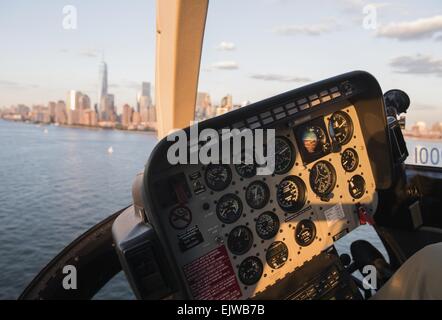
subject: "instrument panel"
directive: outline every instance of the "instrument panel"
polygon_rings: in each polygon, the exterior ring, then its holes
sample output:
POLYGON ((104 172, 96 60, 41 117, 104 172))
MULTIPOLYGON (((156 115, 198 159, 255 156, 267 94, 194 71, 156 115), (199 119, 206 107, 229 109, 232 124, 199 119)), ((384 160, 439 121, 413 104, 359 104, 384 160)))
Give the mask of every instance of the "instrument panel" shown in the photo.
POLYGON ((289 122, 276 126, 275 153, 275 172, 271 175, 258 177, 256 164, 246 164, 176 165, 156 176, 153 183, 157 193, 156 201, 163 209, 159 217, 163 226, 181 275, 184 280, 190 297, 196 299, 250 299, 274 285, 287 276, 296 276, 296 270, 328 248, 359 225, 358 206, 364 206, 368 212, 375 213, 377 205, 376 184, 359 119, 354 105, 349 104, 339 110, 328 114, 325 108, 322 116, 295 123, 289 122), (173 189, 175 200, 163 202, 165 185, 173 189))

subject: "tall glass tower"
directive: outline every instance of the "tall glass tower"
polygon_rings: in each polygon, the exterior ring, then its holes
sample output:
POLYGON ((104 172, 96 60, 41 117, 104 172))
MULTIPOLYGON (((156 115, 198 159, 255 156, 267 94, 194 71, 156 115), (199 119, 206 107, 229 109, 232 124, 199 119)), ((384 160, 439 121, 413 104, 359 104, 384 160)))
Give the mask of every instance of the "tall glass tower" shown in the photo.
POLYGON ((103 98, 107 95, 108 91, 108 82, 107 77, 108 79, 107 70, 107 65, 103 60, 100 64, 99 69, 99 81, 98 102, 99 108, 98 112, 100 112, 100 113, 104 111, 104 107, 101 102, 103 98))

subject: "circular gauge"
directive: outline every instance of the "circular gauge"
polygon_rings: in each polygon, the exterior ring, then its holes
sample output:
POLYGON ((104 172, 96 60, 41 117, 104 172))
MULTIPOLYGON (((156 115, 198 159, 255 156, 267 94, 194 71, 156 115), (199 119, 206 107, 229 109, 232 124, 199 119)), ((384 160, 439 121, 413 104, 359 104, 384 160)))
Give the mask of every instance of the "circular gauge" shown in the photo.
POLYGON ((253 236, 252 232, 248 227, 242 226, 238 226, 233 229, 229 234, 227 241, 227 245, 229 249, 233 254, 237 255, 241 255, 246 253, 252 247, 253 243, 253 236))
POLYGON ((349 190, 350 194, 353 198, 357 199, 361 198, 364 194, 366 189, 366 185, 365 181, 363 177, 359 175, 355 175, 350 179, 349 184, 349 190))
POLYGON ((183 206, 179 206, 179 207, 174 208, 171 212, 169 216, 169 221, 173 228, 179 230, 186 228, 190 224, 192 220, 192 216, 191 212, 188 208, 183 206))
POLYGON ((256 231, 259 237, 265 240, 267 240, 273 238, 278 232, 280 224, 278 216, 275 213, 271 212, 264 212, 257 218, 256 225, 256 231))
POLYGON ((275 174, 283 174, 288 172, 292 168, 296 158, 295 151, 294 147, 290 140, 284 137, 276 137, 275 142, 275 174))
POLYGON ((270 195, 270 192, 268 187, 267 184, 261 181, 254 181, 247 187, 246 192, 246 200, 249 206, 254 209, 260 209, 262 208, 268 203, 270 195))
POLYGON ((218 164, 209 164, 205 172, 205 180, 209 188, 216 191, 221 191, 228 187, 232 179, 232 173, 230 168, 228 165, 218 164))
POLYGON ((242 213, 243 207, 242 203, 240 198, 234 194, 226 194, 219 199, 216 206, 216 213, 220 221, 224 223, 229 224, 236 222, 240 217, 242 213))
POLYGON ((250 178, 256 175, 256 165, 254 164, 248 164, 242 163, 240 164, 236 164, 235 167, 236 170, 239 175, 244 178, 250 178))
POLYGON ((359 158, 357 153, 356 150, 352 149, 353 148, 349 148, 343 151, 341 158, 341 163, 344 170, 348 172, 352 172, 356 170, 358 166, 359 162, 359 158))
POLYGON ((327 138, 326 134, 322 128, 318 126, 310 126, 306 127, 302 134, 302 139, 305 150, 310 154, 313 154, 319 152, 324 152, 329 148, 329 144, 327 142, 327 138))
POLYGON ((260 259, 254 256, 250 256, 241 262, 238 273, 239 278, 242 283, 246 285, 252 285, 258 282, 262 275, 263 271, 263 265, 260 259))
MULTIPOLYGON (((247 152, 244 149, 241 154, 241 163, 239 163, 235 164, 235 168, 237 172, 241 177, 246 178, 250 178, 256 175, 256 165, 252 160, 252 163, 245 163, 246 161, 246 155, 249 155, 249 152, 245 153, 247 152)), ((250 158, 253 160, 253 152, 250 158)))
POLYGON ((272 243, 267 250, 266 255, 266 260, 269 266, 274 269, 278 269, 282 267, 286 262, 288 259, 288 253, 289 255, 288 249, 284 242, 278 241, 273 243, 272 243))
POLYGON ((348 143, 351 139, 353 135, 353 125, 352 121, 350 117, 347 113, 340 111, 333 113, 330 120, 331 124, 332 131, 331 133, 339 144, 344 145, 348 143))
POLYGON ((336 182, 336 173, 334 168, 330 162, 324 161, 318 161, 312 168, 310 172, 310 185, 313 191, 319 196, 325 196, 329 194, 334 189, 336 182))
POLYGON ((295 239, 298 245, 302 246, 303 247, 309 246, 314 240, 316 236, 316 227, 313 221, 307 219, 300 221, 297 225, 295 231, 295 239))
POLYGON ((306 199, 305 191, 306 189, 304 182, 299 178, 295 176, 289 176, 284 179, 280 183, 277 188, 277 200, 279 205, 284 211, 291 212, 296 212, 304 206, 306 199))

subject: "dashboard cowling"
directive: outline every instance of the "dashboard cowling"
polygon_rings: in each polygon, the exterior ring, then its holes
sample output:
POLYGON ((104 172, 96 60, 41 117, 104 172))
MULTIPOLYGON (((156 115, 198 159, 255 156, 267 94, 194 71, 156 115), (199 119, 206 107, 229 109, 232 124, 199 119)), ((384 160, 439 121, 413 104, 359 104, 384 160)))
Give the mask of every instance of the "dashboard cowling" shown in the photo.
MULTIPOLYGON (((149 222, 155 230, 165 250, 165 254, 180 285, 180 295, 185 298, 204 299, 245 299, 264 296, 267 291, 281 292, 275 289, 283 279, 291 276, 331 247, 333 243, 359 225, 357 206, 365 206, 368 212, 374 214, 377 207, 377 191, 388 188, 391 184, 392 159, 381 89, 374 77, 365 72, 356 71, 300 88, 199 123, 199 129, 211 128, 219 131, 226 128, 276 129, 276 137, 286 144, 294 155, 285 157, 289 169, 269 176, 255 176, 248 171, 247 177, 231 164, 214 168, 200 164, 170 165, 165 157, 172 142, 163 139, 153 151, 145 170, 143 197, 149 222), (207 177, 219 174, 227 180, 220 184, 211 183, 207 177), (341 132, 343 118, 350 118, 351 130, 341 132), (296 206, 283 205, 287 201, 295 201, 296 206), (357 158, 352 158, 349 149, 357 153, 357 158)), ((291 294, 286 292, 273 298, 287 297, 291 294)), ((184 130, 189 137, 190 127, 184 130)))

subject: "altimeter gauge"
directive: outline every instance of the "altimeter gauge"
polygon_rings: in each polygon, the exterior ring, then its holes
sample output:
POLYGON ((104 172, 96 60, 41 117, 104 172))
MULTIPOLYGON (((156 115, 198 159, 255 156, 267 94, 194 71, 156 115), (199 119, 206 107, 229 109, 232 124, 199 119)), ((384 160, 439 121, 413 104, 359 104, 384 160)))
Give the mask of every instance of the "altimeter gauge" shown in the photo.
POLYGON ((295 176, 288 176, 280 182, 277 188, 277 201, 279 205, 284 211, 291 212, 295 212, 299 210, 304 206, 306 199, 306 194, 305 196, 306 188, 304 182, 299 178, 295 176))

